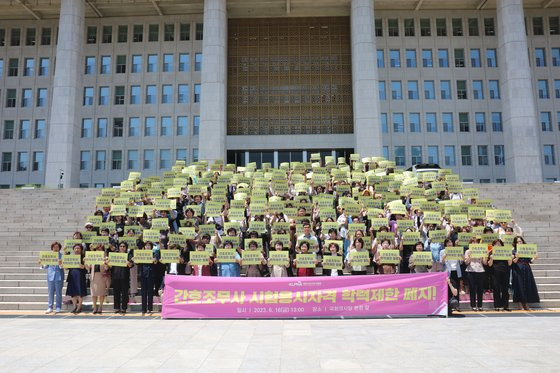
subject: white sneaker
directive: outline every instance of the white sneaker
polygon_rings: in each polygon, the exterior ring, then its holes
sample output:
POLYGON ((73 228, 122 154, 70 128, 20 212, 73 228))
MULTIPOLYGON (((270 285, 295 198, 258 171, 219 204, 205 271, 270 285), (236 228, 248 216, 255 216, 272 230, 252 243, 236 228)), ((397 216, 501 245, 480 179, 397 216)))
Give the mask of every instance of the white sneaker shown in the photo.
POLYGON ((56 314, 60 313, 61 311, 58 307, 55 311, 56 314))
POLYGON ((52 308, 48 308, 45 313, 45 314, 49 314, 53 312, 52 308))

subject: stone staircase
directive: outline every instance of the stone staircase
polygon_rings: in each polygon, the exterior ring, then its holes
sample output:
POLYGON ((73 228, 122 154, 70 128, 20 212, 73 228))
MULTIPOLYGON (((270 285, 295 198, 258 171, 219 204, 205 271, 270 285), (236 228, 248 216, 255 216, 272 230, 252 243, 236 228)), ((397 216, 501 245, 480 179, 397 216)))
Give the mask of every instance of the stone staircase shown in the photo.
MULTIPOLYGON (((76 230, 82 230, 85 217, 91 214, 99 190, 91 189, 77 189, 55 190, 38 189, 34 190, 5 190, 0 192, 0 310, 45 310, 47 305, 46 274, 38 265, 38 251, 48 249, 54 240, 61 242, 71 237, 76 230)), ((523 230, 526 241, 539 244, 539 260, 532 266, 538 286, 541 298, 540 308, 560 308, 560 249, 557 244, 560 240, 560 212, 557 208, 560 204, 560 184, 483 184, 475 186, 480 190, 480 199, 492 199, 498 208, 511 209, 514 217, 523 230)), ((105 310, 112 310, 112 296, 108 296, 105 310)), ((137 311, 140 305, 133 305, 132 310, 137 311)))

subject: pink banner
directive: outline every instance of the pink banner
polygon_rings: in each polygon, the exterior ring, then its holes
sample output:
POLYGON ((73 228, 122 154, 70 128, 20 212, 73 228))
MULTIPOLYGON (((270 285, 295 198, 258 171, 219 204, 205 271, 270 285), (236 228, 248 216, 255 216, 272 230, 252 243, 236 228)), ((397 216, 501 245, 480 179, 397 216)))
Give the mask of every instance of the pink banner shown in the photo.
POLYGON ((382 315, 447 315, 447 272, 437 273, 384 275, 329 277, 323 276, 309 277, 261 278, 202 277, 166 275, 162 314, 162 318, 279 318, 308 317, 332 317, 339 316, 358 317, 382 315))

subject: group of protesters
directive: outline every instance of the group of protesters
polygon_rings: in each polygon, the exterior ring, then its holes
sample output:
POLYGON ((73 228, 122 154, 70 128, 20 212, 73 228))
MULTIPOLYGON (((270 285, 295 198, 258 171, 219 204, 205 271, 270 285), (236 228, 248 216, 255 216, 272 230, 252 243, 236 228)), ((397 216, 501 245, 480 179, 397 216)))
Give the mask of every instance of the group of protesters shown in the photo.
POLYGON ((49 297, 47 313, 60 312, 65 268, 62 261, 64 250, 83 258, 79 268, 68 268, 66 295, 72 298, 73 313, 83 312, 83 299, 88 293, 92 296, 94 314, 102 314, 104 301, 111 289, 114 297, 114 313, 126 314, 130 300, 135 302, 140 288, 143 315, 153 313, 153 298, 162 296, 165 276, 270 277, 372 275, 436 272, 448 272, 450 293, 456 309, 460 296, 469 293, 471 310, 481 312, 485 293, 493 293, 493 308, 497 311, 510 311, 510 288, 521 309, 530 310, 529 305, 540 301, 530 264, 537 259, 517 256, 517 244, 525 244, 522 229, 511 219, 474 215, 461 225, 453 224, 449 212, 465 211, 479 202, 476 194, 467 193, 451 181, 449 172, 436 172, 428 177, 395 169, 393 163, 377 158, 337 163, 320 160, 275 169, 250 167, 240 168, 219 164, 209 167, 204 161, 188 167, 179 163, 173 168, 174 178, 164 176, 163 183, 153 178, 142 180, 136 175, 116 189, 106 193, 111 203, 97 203, 92 221, 86 223, 83 231, 74 233, 71 247, 54 242, 50 249, 59 252, 60 265, 47 265, 49 297), (494 260, 492 249, 506 242, 512 245, 511 257, 494 260), (83 259, 87 251, 104 251, 104 262, 89 266, 83 259), (488 243, 488 256, 473 257, 468 245, 488 243), (152 250, 152 263, 135 263, 136 250, 152 250), (127 253, 126 266, 113 266, 108 255, 112 253, 127 253), (273 251, 287 251, 288 262, 279 264, 269 259, 273 251), (178 261, 163 264, 161 250, 176 250, 178 261), (260 251, 260 262, 244 263, 244 251, 260 251), (326 256, 340 256, 340 267, 324 268, 323 263, 326 256), (195 250, 208 252, 207 263, 192 262, 190 258, 195 250), (462 259, 449 260, 446 252, 452 247, 463 247, 462 259), (235 258, 226 262, 219 258, 218 249, 235 249, 235 258), (431 263, 415 264, 419 252, 431 252, 431 263), (398 251, 398 261, 385 262, 383 253, 387 250, 398 251), (441 211, 438 222, 424 220, 427 210, 441 211), (297 259, 312 253, 313 265, 299 265, 297 259), (143 232, 151 229, 156 218, 158 235, 148 239, 143 232), (90 236, 108 236, 106 243, 91 243, 90 236), (115 208, 115 200, 130 196, 124 208, 115 208), (367 253, 368 260, 356 262, 354 253, 367 253), (415 232, 415 242, 403 239, 409 232, 415 232), (156 201, 162 199, 172 201, 167 207, 156 201), (419 190, 428 198, 420 197, 419 190), (326 176, 313 177, 314 173, 326 176))

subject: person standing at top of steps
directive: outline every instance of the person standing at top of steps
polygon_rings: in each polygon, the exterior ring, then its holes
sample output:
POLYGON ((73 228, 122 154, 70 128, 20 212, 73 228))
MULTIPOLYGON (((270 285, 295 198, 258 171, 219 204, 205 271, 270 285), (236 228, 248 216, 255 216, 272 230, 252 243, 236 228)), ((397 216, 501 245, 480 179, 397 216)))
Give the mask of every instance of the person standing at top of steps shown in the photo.
MULTIPOLYGON (((47 270, 48 296, 48 308, 46 312, 48 314, 53 313, 53 306, 55 294, 56 292, 56 306, 55 313, 61 313, 62 297, 62 292, 64 277, 64 271, 62 267, 61 268, 62 261, 61 244, 58 242, 53 242, 50 247, 51 251, 58 252, 59 265, 46 265, 41 267, 47 270)), ((39 259, 39 264, 42 265, 41 261, 39 259)))

